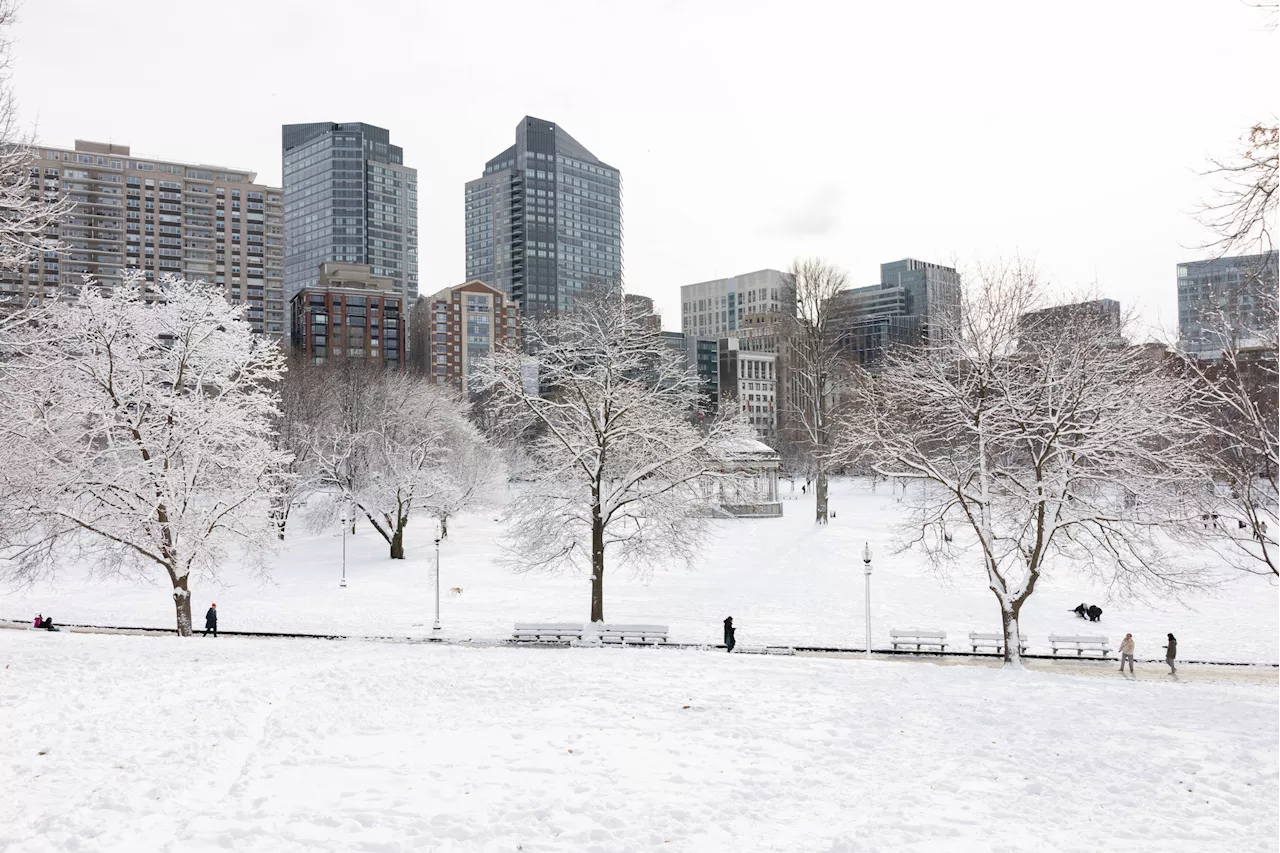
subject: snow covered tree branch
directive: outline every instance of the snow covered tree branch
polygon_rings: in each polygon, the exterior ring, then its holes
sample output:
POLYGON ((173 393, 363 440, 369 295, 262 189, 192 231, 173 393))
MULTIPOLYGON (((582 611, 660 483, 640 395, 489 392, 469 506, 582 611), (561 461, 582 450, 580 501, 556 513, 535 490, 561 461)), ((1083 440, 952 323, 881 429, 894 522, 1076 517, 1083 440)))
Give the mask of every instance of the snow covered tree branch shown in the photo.
POLYGON ((707 478, 721 476, 708 451, 725 441, 750 438, 740 419, 714 421, 702 429, 692 423, 699 393, 697 380, 633 305, 626 304, 618 291, 603 288, 586 293, 573 309, 525 330, 533 357, 514 350, 497 350, 478 373, 493 420, 525 426, 536 470, 509 507, 508 563, 518 571, 583 569, 591 573, 591 622, 604 622, 604 580, 607 559, 642 570, 671 561, 690 562, 698 552, 710 499, 705 488, 707 478))
POLYGON ((1044 573, 1056 564, 1090 571, 1116 592, 1176 595, 1207 582, 1199 569, 1180 566, 1166 547, 1169 535, 1197 522, 1193 495, 1204 473, 1193 447, 1198 436, 1187 417, 1193 394, 1190 385, 1148 349, 1126 345, 1098 315, 1081 311, 1041 315, 1034 323, 1023 317, 1038 306, 1036 271, 1022 263, 985 268, 967 290, 958 328, 923 347, 889 354, 882 373, 855 386, 854 415, 848 419, 850 452, 865 453, 880 473, 918 483, 910 499, 909 539, 938 564, 976 553, 1000 608, 1007 666, 1021 667, 1018 636, 1020 612, 1044 573))
POLYGON ((268 500, 288 456, 273 447, 272 430, 278 411, 278 383, 284 364, 277 344, 254 337, 241 309, 228 304, 220 286, 171 278, 145 290, 137 271, 109 292, 88 284, 75 303, 56 302, 9 343, 0 371, 0 392, 8 415, 0 429, 0 438, 11 450, 0 470, 0 490, 9 499, 3 543, 7 574, 23 581, 53 571, 57 556, 72 550, 94 560, 99 571, 144 573, 148 567, 163 569, 172 584, 179 635, 191 633, 189 582, 194 571, 214 577, 232 545, 244 547, 251 561, 260 558, 271 537, 268 500))

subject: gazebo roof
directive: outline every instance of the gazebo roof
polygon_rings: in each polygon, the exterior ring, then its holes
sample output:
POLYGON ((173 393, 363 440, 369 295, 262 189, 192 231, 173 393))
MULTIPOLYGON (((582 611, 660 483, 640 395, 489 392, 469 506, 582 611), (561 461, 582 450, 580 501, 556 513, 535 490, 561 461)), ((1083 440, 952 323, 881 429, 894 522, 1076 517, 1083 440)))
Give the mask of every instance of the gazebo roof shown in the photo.
POLYGON ((773 448, 758 440, 744 437, 725 440, 711 450, 711 455, 715 458, 727 461, 756 461, 761 462, 776 461, 780 459, 779 454, 773 448))

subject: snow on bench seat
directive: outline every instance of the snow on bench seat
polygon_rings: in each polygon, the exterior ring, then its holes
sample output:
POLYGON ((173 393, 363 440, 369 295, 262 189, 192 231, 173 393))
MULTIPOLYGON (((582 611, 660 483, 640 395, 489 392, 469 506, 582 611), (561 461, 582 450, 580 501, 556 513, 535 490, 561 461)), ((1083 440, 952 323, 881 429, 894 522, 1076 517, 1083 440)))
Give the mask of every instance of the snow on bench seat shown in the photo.
POLYGON ((1050 635, 1049 640, 1055 657, 1060 649, 1075 650, 1078 656, 1082 656, 1086 652, 1096 652, 1102 657, 1107 657, 1110 650, 1107 637, 1103 636, 1080 636, 1050 635))
POLYGON ((733 653, 738 654, 762 654, 785 655, 795 655, 795 651, 794 647, 784 646, 742 645, 744 646, 735 646, 733 653))
POLYGON ((512 637, 516 642, 568 642, 582 639, 584 627, 582 623, 516 623, 512 637))
POLYGON ((662 645, 668 643, 668 626, 662 625, 601 625, 596 629, 602 643, 617 645, 662 645))
MULTIPOLYGON (((973 652, 977 653, 980 648, 992 648, 998 654, 1004 652, 1004 636, 1000 634, 970 632, 968 636, 973 652)), ((1028 645, 1027 635, 1019 634, 1020 653, 1026 653, 1028 645)))
POLYGON ((914 646, 918 652, 924 646, 937 646, 941 652, 946 650, 946 632, 932 629, 891 629, 890 633, 893 649, 898 650, 899 646, 914 646))

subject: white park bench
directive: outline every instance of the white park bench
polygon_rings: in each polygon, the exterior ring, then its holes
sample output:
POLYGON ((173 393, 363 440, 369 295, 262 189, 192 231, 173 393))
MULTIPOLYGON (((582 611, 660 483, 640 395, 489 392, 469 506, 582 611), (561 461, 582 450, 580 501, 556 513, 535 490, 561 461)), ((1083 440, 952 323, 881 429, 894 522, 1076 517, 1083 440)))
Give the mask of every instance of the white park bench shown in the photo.
POLYGON ((516 623, 512 637, 514 641, 528 643, 561 643, 582 639, 584 626, 580 623, 516 623))
POLYGON ((787 646, 742 645, 734 648, 733 652, 736 654, 760 654, 783 655, 795 655, 795 648, 787 646))
POLYGON ((597 629, 601 642, 608 645, 664 645, 668 643, 668 626, 662 625, 601 625, 597 629))
MULTIPOLYGON (((1002 654, 1004 650, 1004 636, 1000 634, 970 632, 968 636, 973 652, 977 653, 979 649, 992 648, 996 654, 1002 654)), ((1020 652, 1025 654, 1028 646, 1028 639, 1026 635, 1019 634, 1019 640, 1020 652)))
POLYGON ((941 652, 946 650, 946 631, 914 629, 891 629, 890 633, 893 649, 898 650, 900 646, 914 646, 917 652, 924 646, 937 646, 941 652))
POLYGON ((1082 656, 1086 652, 1096 652, 1103 658, 1107 657, 1110 650, 1107 637, 1101 636, 1078 636, 1050 635, 1049 640, 1055 657, 1060 650, 1075 650, 1078 656, 1082 656))

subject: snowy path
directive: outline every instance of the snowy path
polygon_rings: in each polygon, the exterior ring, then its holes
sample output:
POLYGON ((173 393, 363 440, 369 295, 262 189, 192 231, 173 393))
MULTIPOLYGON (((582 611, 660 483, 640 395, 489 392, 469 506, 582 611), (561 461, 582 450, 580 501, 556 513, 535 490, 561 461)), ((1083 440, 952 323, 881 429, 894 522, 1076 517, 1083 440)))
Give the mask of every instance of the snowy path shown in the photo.
POLYGON ((1277 694, 1273 686, 1089 678, 877 661, 767 658, 695 651, 483 649, 413 645, 1 632, 0 790, 0 850, 29 851, 513 851, 932 851, 1275 851, 1278 826, 1277 694))

